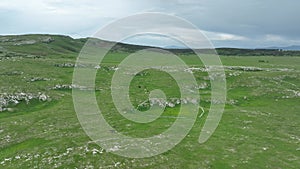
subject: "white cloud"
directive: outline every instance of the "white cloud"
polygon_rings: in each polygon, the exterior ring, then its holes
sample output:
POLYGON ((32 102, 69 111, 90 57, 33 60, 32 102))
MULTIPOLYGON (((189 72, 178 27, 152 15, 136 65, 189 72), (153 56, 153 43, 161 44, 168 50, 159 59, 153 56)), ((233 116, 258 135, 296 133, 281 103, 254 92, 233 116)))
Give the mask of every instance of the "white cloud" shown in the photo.
POLYGON ((2 0, 0 3, 0 11, 8 11, 0 16, 2 23, 0 29, 0 34, 13 34, 36 33, 48 33, 65 34, 82 37, 90 36, 99 28, 115 19, 123 17, 139 11, 136 5, 130 2, 125 3, 121 0, 103 0, 99 1, 89 0, 78 0, 74 1, 68 0, 29 0, 25 1, 19 0, 2 0))
POLYGON ((204 34, 211 40, 216 41, 220 41, 235 40, 247 40, 248 38, 242 36, 225 33, 216 32, 204 31, 203 31, 204 34))

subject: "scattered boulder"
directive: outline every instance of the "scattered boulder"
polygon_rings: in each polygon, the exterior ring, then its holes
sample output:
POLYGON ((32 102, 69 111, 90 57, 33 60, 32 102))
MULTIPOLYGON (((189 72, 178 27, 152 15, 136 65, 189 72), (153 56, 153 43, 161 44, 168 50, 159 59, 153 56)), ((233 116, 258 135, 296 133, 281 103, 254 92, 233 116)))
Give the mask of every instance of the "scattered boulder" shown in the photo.
POLYGON ((47 95, 43 94, 42 93, 39 97, 39 100, 42 101, 47 101, 48 97, 47 95))
POLYGON ((184 104, 194 104, 194 105, 200 102, 196 99, 192 98, 172 98, 168 100, 167 101, 161 98, 152 98, 148 101, 150 102, 150 106, 157 105, 161 107, 172 107, 170 108, 177 106, 175 105, 184 104))
POLYGON ((74 87, 72 85, 68 85, 62 84, 64 85, 57 84, 59 85, 55 85, 52 89, 58 90, 71 89, 74 87))
POLYGON ((136 76, 144 76, 148 75, 148 72, 144 71, 137 73, 136 76))
POLYGON ((56 67, 69 68, 75 67, 75 64, 71 63, 64 63, 60 64, 55 64, 54 66, 56 67))
POLYGON ((237 71, 235 72, 230 73, 229 72, 228 77, 235 77, 240 75, 241 73, 237 71))
POLYGON ((191 67, 184 70, 184 71, 192 74, 193 73, 198 71, 203 72, 208 72, 209 70, 209 68, 201 67, 202 68, 196 67, 191 67))
POLYGON ((226 66, 224 67, 230 70, 234 70, 245 71, 263 71, 263 69, 258 67, 253 67, 239 66, 226 66))
POLYGON ((208 84, 205 82, 203 83, 202 83, 195 87, 195 89, 199 89, 197 90, 201 89, 205 89, 208 88, 208 84))
POLYGON ((50 79, 46 78, 34 77, 32 78, 31 78, 27 81, 31 82, 44 81, 50 81, 50 79))
POLYGON ((93 68, 97 69, 100 69, 101 67, 102 66, 98 65, 93 68))

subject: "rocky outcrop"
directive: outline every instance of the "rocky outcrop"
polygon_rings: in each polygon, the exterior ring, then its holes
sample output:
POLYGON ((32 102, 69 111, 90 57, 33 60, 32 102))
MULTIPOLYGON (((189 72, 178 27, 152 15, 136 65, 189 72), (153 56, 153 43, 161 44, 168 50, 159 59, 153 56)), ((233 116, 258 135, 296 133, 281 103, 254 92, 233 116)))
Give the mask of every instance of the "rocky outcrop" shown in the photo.
POLYGON ((86 86, 81 86, 74 84, 58 84, 56 85, 52 88, 50 89, 57 90, 69 90, 73 89, 84 90, 95 90, 94 88, 90 88, 86 86))
POLYGON ((161 107, 168 107, 172 108, 176 106, 176 105, 183 104, 194 104, 194 105, 199 103, 200 102, 196 99, 192 98, 171 98, 167 100, 166 100, 162 98, 152 98, 142 103, 137 106, 138 109, 150 107, 155 106, 155 105, 161 107))
POLYGON ((13 37, 7 36, 3 36, 5 37, 0 37, 0 43, 9 43, 15 46, 28 45, 32 45, 38 43, 50 43, 54 41, 54 40, 55 39, 50 36, 33 37, 27 36, 17 36, 13 37))
POLYGON ((12 76, 16 76, 24 74, 24 72, 20 71, 12 71, 10 72, 5 72, 0 74, 1 75, 12 76))
POLYGON ((39 92, 36 94, 30 93, 26 93, 20 92, 22 93, 18 93, 12 94, 4 93, 0 94, 0 112, 5 111, 6 111, 10 110, 9 106, 14 106, 22 102, 24 102, 28 105, 31 100, 35 99, 39 100, 43 102, 50 100, 50 97, 47 95, 43 93, 39 92))
POLYGON ((37 41, 35 40, 25 40, 18 42, 14 43, 15 46, 26 45, 31 45, 37 43, 37 41))
POLYGON ((51 37, 43 37, 45 38, 41 39, 41 42, 44 43, 50 43, 54 41, 55 40, 51 37))

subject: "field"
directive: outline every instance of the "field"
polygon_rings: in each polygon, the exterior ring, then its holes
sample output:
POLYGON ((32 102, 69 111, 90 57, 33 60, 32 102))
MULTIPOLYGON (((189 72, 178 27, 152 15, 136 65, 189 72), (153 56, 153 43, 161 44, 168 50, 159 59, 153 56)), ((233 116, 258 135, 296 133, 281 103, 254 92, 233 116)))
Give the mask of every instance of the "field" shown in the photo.
MULTIPOLYGON (((204 109, 204 115, 199 110, 199 115, 193 127, 187 136, 171 150, 153 157, 138 159, 121 157, 105 150, 93 142, 85 133, 80 125, 73 105, 72 90, 77 87, 72 85, 73 70, 76 59, 85 39, 72 39, 68 37, 49 35, 29 35, 27 36, 6 36, 0 37, 0 159, 0 168, 250 168, 299 168, 300 164, 300 73, 300 57, 296 56, 220 56, 226 72, 227 88, 227 99, 224 113, 218 128, 209 140, 203 144, 198 143, 199 134, 207 116, 210 105, 210 82, 206 71, 191 70, 197 81, 201 98, 200 104, 204 109)), ((176 118, 180 105, 167 107, 161 117, 153 122, 145 124, 135 123, 125 119, 118 113, 112 102, 110 87, 112 76, 117 66, 129 53, 124 50, 117 50, 108 54, 104 59, 97 72, 96 87, 97 100, 105 118, 118 132, 137 137, 147 137, 158 134, 170 127, 176 118)), ((148 108, 137 106, 148 98, 148 91, 159 88, 165 92, 168 98, 180 97, 178 87, 172 78, 166 73, 154 70, 146 70, 135 77, 131 83, 130 90, 130 98, 134 106, 142 110, 148 108)), ((203 69, 203 65, 195 55, 180 53, 180 58, 191 67, 203 69)))

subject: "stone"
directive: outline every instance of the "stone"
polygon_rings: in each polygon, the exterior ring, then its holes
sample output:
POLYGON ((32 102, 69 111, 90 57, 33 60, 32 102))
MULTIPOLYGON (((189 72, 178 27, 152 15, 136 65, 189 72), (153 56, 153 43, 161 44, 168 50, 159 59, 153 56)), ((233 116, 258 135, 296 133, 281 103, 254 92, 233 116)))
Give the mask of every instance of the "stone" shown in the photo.
POLYGON ((39 96, 39 100, 42 101, 47 101, 48 97, 44 94, 42 94, 39 96))

